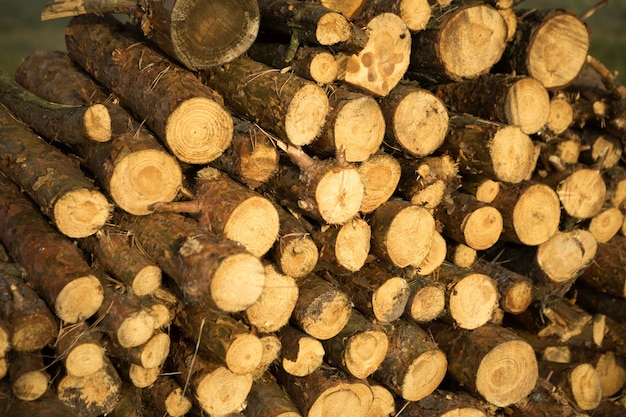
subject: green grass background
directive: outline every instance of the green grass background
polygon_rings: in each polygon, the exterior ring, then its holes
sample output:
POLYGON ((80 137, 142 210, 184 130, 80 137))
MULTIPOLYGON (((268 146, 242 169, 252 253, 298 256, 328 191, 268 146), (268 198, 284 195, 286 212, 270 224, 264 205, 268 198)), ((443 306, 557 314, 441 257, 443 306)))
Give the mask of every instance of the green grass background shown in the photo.
MULTIPOLYGON (((0 65, 1 70, 12 73, 23 58, 31 52, 40 49, 57 49, 64 50, 64 29, 69 19, 64 19, 45 21, 40 21, 40 14, 48 0, 0 0, 0 65)), ((591 33, 591 42, 590 53, 603 62, 610 69, 619 72, 619 80, 626 85, 626 0, 612 0, 609 4, 587 20, 591 33)), ((579 14, 596 4, 600 0, 526 0, 517 7, 522 8, 561 8, 571 10, 579 14)))

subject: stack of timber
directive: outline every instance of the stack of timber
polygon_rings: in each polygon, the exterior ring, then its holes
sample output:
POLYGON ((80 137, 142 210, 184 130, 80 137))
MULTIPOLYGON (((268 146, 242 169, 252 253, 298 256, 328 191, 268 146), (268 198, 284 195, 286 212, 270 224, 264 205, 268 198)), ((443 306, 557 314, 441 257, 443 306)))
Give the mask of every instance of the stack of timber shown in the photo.
POLYGON ((15 74, 0 75, 0 416, 45 416, 452 417, 623 416, 626 412, 626 163, 626 89, 609 69, 588 53, 589 33, 582 17, 563 9, 527 10, 519 0, 408 0, 378 1, 214 0, 53 0, 42 11, 42 20, 73 16, 66 28, 66 51, 39 50, 26 55, 15 74))

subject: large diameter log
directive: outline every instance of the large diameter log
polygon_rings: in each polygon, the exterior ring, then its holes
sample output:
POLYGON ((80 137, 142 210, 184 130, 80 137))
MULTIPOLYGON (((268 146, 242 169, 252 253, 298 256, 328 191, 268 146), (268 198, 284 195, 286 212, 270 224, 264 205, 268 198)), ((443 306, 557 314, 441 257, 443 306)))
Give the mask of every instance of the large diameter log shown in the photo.
POLYGON ((296 146, 301 146, 312 142, 319 134, 325 122, 329 108, 328 97, 321 87, 310 81, 281 71, 246 57, 239 58, 219 68, 201 73, 204 82, 223 96, 226 105, 232 109, 238 116, 256 123, 263 128, 277 135, 284 140, 296 146))
POLYGON ((61 320, 72 323, 91 317, 99 308, 103 300, 103 288, 98 278, 94 275, 82 254, 70 240, 52 227, 27 197, 12 183, 5 176, 0 176, 0 193, 3 197, 0 201, 0 238, 15 261, 24 267, 28 282, 34 285, 38 293, 61 320))
POLYGON ((617 235, 610 242, 597 244, 597 251, 593 261, 582 273, 579 278, 580 283, 597 290, 610 295, 621 298, 626 298, 626 277, 623 264, 626 247, 626 237, 617 235))
POLYGON ((362 180, 364 188, 364 194, 359 211, 362 213, 370 213, 388 200, 394 193, 401 177, 401 166, 397 159, 389 153, 380 151, 359 164, 357 168, 362 180))
POLYGON ((82 0, 74 1, 52 0, 44 8, 41 14, 43 20, 87 14, 123 13, 129 15, 134 23, 140 27, 144 36, 150 39, 169 55, 191 70, 204 69, 217 66, 230 61, 243 54, 256 38, 260 22, 260 16, 257 3, 253 1, 213 1, 209 3, 191 0, 177 0, 166 2, 149 0, 145 1, 106 1, 82 0))
POLYGON ((247 417, 300 417, 302 416, 293 401, 282 388, 271 373, 267 372, 254 381, 247 400, 248 402, 247 407, 243 410, 243 414, 247 417))
POLYGON ((83 15, 73 18, 66 28, 66 46, 70 57, 119 98, 121 104, 130 109, 138 119, 145 120, 146 124, 163 142, 170 151, 181 161, 194 164, 208 163, 219 156, 231 143, 233 132, 233 118, 225 109, 214 91, 202 84, 194 74, 182 68, 146 44, 145 40, 110 16, 83 15))
POLYGON ((427 328, 441 348, 445 351, 448 358, 448 370, 452 377, 465 386, 470 391, 479 395, 490 403, 500 407, 505 407, 523 400, 530 394, 538 379, 538 366, 533 347, 510 329, 491 324, 485 325, 471 331, 453 328, 442 323, 436 323, 427 328))
POLYGON ((156 213, 146 216, 124 216, 120 221, 121 227, 132 232, 141 246, 178 285, 187 301, 200 301, 228 312, 243 311, 255 302, 263 290, 265 275, 261 261, 235 242, 220 238, 209 232, 195 221, 174 213, 156 213))

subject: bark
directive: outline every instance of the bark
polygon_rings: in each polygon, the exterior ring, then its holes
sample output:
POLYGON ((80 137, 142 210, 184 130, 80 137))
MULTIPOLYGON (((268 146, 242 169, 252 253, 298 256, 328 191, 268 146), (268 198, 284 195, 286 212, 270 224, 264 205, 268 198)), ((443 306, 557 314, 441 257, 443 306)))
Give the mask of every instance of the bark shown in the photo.
POLYGON ((533 284, 531 279, 525 275, 514 272, 501 265, 496 262, 487 261, 483 258, 474 263, 471 268, 476 272, 485 274, 494 280, 498 289, 499 295, 499 305, 505 312, 513 314, 518 314, 523 312, 529 307, 533 300, 533 284))
POLYGON ((332 227, 323 226, 319 229, 314 231, 311 235, 319 250, 319 257, 317 265, 317 270, 326 270, 331 271, 336 274, 349 274, 357 271, 361 269, 365 263, 370 251, 371 229, 369 224, 364 220, 360 218, 354 218, 354 219, 340 226, 332 227))
POLYGON ((432 321, 442 316, 445 312, 446 300, 446 290, 444 284, 435 280, 433 276, 411 276, 408 280, 410 292, 404 315, 419 324, 424 324, 432 321))
POLYGON ((183 302, 201 302, 209 306, 230 312, 243 311, 255 302, 263 290, 265 275, 260 260, 246 251, 242 246, 232 241, 220 238, 208 231, 193 220, 174 213, 155 213, 147 216, 125 216, 117 222, 123 229, 131 232, 139 244, 151 258, 156 260, 164 272, 176 282, 183 295, 183 302))
POLYGON ((320 133, 329 110, 328 97, 321 87, 310 81, 279 70, 246 57, 242 56, 228 64, 214 70, 201 73, 202 80, 224 97, 225 104, 238 116, 255 123, 295 146, 301 146, 312 142, 320 133))
POLYGON ((605 182, 607 190, 606 197, 606 201, 615 207, 622 209, 622 208, 626 208, 626 169, 620 166, 617 166, 602 172, 603 178, 605 182))
POLYGON ((612 240, 606 243, 598 243, 596 255, 591 263, 580 276, 578 282, 597 290, 615 297, 626 298, 626 275, 622 267, 624 252, 626 249, 626 239, 622 236, 615 236, 612 240))
POLYGON ((72 323, 91 317, 99 308, 103 300, 103 289, 99 280, 93 273, 82 254, 68 238, 60 233, 49 224, 42 214, 20 190, 4 176, 0 176, 0 193, 3 197, 0 201, 0 237, 13 259, 25 269, 28 282, 33 285, 40 296, 61 320, 72 323))
POLYGON ((544 144, 542 144, 539 158, 542 167, 547 171, 564 171, 574 168, 579 161, 580 155, 584 148, 581 141, 580 132, 573 129, 568 129, 557 137, 551 138, 544 144))
POLYGON ((416 33, 426 28, 427 24, 431 17, 432 13, 431 6, 428 0, 395 0, 393 1, 368 1, 363 3, 351 19, 358 21, 369 20, 377 15, 384 13, 393 13, 398 15, 405 23, 411 33, 416 33))
POLYGON ((243 414, 247 417, 299 417, 301 415, 293 401, 282 388, 278 383, 273 375, 267 372, 254 381, 249 395, 247 400, 248 402, 247 407, 243 410, 243 414))
POLYGON ((149 369, 160 368, 164 365, 170 350, 171 340, 169 334, 162 332, 156 332, 149 340, 142 344, 134 347, 124 347, 109 338, 106 344, 106 348, 107 354, 111 357, 149 369))
POLYGON ((149 411, 149 407, 145 407, 142 402, 140 389, 134 386, 126 381, 122 381, 122 387, 121 385, 119 400, 112 411, 106 415, 109 417, 144 417, 149 411))
POLYGON ((364 193, 359 212, 366 214, 372 212, 386 202, 392 196, 396 189, 401 176, 401 167, 398 159, 390 154, 380 151, 359 164, 357 168, 364 186, 364 193))
POLYGON ((122 105, 131 110, 137 119, 144 120, 146 124, 179 160, 192 164, 205 164, 220 156, 231 143, 233 132, 233 119, 214 91, 202 84, 194 74, 182 68, 146 44, 144 38, 109 16, 84 15, 73 17, 66 29, 66 46, 70 57, 119 98, 122 105))
POLYGON ((591 311, 597 314, 602 314, 610 317, 617 322, 626 322, 626 301, 621 297, 616 297, 592 287, 585 285, 582 280, 577 280, 571 288, 575 296, 576 303, 588 311, 591 311))
POLYGON ((58 359, 61 359, 67 374, 76 377, 85 377, 94 373, 102 369, 105 365, 105 349, 102 332, 98 329, 90 326, 84 321, 62 329, 54 344, 55 351, 58 359))
POLYGON ((579 160, 583 163, 590 166, 596 166, 600 169, 608 169, 618 165, 623 151, 623 145, 620 137, 613 135, 605 130, 595 129, 593 127, 587 126, 581 133, 581 144, 583 147, 579 160))
POLYGON ((284 372, 294 376, 301 377, 309 375, 323 365, 324 357, 326 352, 321 341, 291 326, 284 326, 277 334, 282 346, 278 362, 284 372))
POLYGON ((38 399, 47 391, 50 380, 50 376, 45 370, 45 366, 41 352, 16 352, 9 356, 8 374, 13 394, 17 398, 23 401, 33 401, 38 399))
POLYGON ((401 177, 397 189, 398 192, 413 204, 419 205, 429 209, 433 209, 449 198, 449 194, 458 187, 459 178, 458 173, 459 167, 449 155, 445 154, 440 156, 427 156, 422 158, 406 159, 400 159, 401 170, 401 177))
POLYGON ((297 279, 305 276, 313 271, 319 259, 319 251, 315 243, 307 230, 302 223, 302 219, 295 216, 293 212, 289 211, 281 206, 277 206, 277 210, 279 215, 280 227, 278 237, 271 252, 273 258, 275 263, 284 274, 291 276, 297 279))
POLYGON ((572 402, 562 390, 543 378, 539 378, 536 386, 528 397, 523 399, 511 406, 512 417, 524 417, 528 416, 535 417, 545 416, 564 417, 583 417, 589 415, 580 411, 572 402))
POLYGON ((154 384, 147 388, 142 390, 141 393, 144 402, 148 402, 160 415, 166 415, 174 417, 182 417, 192 410, 192 399, 184 392, 180 384, 172 376, 160 376, 154 384))
POLYGON ((463 391, 447 391, 439 389, 435 391, 430 395, 416 402, 411 403, 402 411, 410 415, 418 415, 424 417, 442 417, 448 415, 456 415, 464 417, 487 417, 488 415, 478 399, 463 391))

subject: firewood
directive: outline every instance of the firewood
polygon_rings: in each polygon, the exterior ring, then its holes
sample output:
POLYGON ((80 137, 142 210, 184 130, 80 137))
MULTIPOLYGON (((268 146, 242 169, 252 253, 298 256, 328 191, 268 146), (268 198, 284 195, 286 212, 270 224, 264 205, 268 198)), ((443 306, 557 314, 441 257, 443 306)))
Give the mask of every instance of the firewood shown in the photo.
POLYGON ((253 1, 213 2, 206 4, 191 0, 179 0, 167 4, 157 1, 149 0, 145 2, 111 0, 106 2, 89 0, 51 0, 44 8, 41 15, 42 20, 54 19, 82 14, 94 14, 121 13, 129 15, 134 23, 141 28, 143 35, 154 42, 169 55, 173 57, 191 70, 203 69, 217 66, 229 61, 244 53, 254 40, 259 29, 260 17, 257 4, 253 1), (222 20, 226 13, 229 17, 228 22, 222 20))
POLYGON ((157 203, 153 207, 156 212, 167 212, 190 213, 196 218, 200 224, 218 235, 242 244, 248 252, 258 257, 262 256, 271 248, 279 233, 279 217, 277 211, 272 202, 257 192, 242 185, 217 169, 210 167, 205 167, 196 173, 194 194, 195 198, 191 200, 157 203), (264 219, 260 223, 257 219, 264 219))
POLYGON ((312 373, 322 365, 326 351, 321 341, 303 332, 292 326, 288 325, 276 332, 282 346, 278 362, 283 371, 295 376, 303 377, 312 373))
POLYGON ((13 350, 19 352, 24 352, 41 350, 53 340, 58 334, 58 325, 54 315, 42 299, 27 283, 24 269, 17 264, 0 262, 0 302, 3 306, 0 312, 0 321, 3 325, 0 347, 0 357, 4 355, 9 347, 13 350))
POLYGON ((328 97, 323 89, 315 83, 292 74, 283 73, 279 70, 243 56, 223 66, 200 74, 202 81, 222 95, 227 106, 233 110, 236 115, 250 121, 275 134, 283 140, 296 146, 301 146, 312 142, 319 134, 325 122, 329 109, 328 97))
POLYGON ((41 352, 14 352, 9 358, 8 374, 11 385, 12 391, 15 397, 23 401, 33 401, 41 397, 46 391, 50 382, 50 375, 46 372, 42 354, 41 352))
POLYGON ((595 409, 599 404, 602 398, 602 390, 599 377, 594 367, 590 363, 562 364, 550 363, 539 361, 539 368, 540 378, 545 378, 555 385, 560 387, 567 396, 572 399, 579 408, 586 411, 595 409))
POLYGON ((365 263, 370 251, 371 229, 369 224, 364 220, 360 218, 356 218, 340 226, 323 226, 319 229, 314 231, 311 235, 319 250, 319 257, 317 265, 317 270, 327 270, 337 274, 342 274, 351 273, 360 270, 365 263))
POLYGON ((277 206, 277 210, 279 215, 280 227, 278 237, 271 252, 272 257, 279 268, 286 275, 291 276, 297 279, 307 275, 314 270, 319 259, 319 251, 315 243, 307 230, 302 223, 303 218, 298 218, 291 212, 281 206, 277 206))
POLYGON ((412 203, 429 209, 433 209, 440 205, 441 202, 448 198, 450 193, 458 187, 458 166, 449 155, 445 154, 440 156, 428 156, 421 158, 404 159, 399 159, 402 171, 400 180, 397 189, 398 193, 402 195, 412 203))
POLYGON ((173 377, 164 375, 158 378, 156 382, 148 388, 141 390, 141 395, 145 402, 150 403, 160 415, 166 415, 174 417, 181 417, 187 414, 192 409, 192 401, 184 391, 181 386, 173 377))
POLYGON ((416 402, 409 403, 407 407, 403 409, 403 413, 410 415, 417 415, 425 417, 442 417, 455 414, 465 417, 487 417, 488 415, 480 403, 480 401, 468 393, 463 391, 447 391, 439 389, 428 396, 416 402))
POLYGON ((373 377, 397 395, 408 401, 417 401, 431 394, 440 384, 445 376, 448 362, 444 353, 437 346, 430 335, 416 323, 404 319, 400 319, 386 326, 389 343, 387 354, 381 365, 374 373, 373 377))
POLYGON ((182 304, 180 298, 164 287, 159 287, 153 294, 139 297, 143 309, 153 317, 155 331, 156 330, 169 328, 173 321, 176 313, 182 304))
POLYGON ((474 78, 488 72, 500 59, 506 47, 507 28, 506 23, 496 9, 489 5, 480 3, 455 5, 435 9, 426 29, 413 35, 411 57, 407 76, 426 84, 430 84, 474 78))
POLYGON ((369 385, 374 397, 372 404, 368 413, 367 413, 366 417, 387 417, 395 414, 396 408, 394 395, 385 387, 376 383, 369 385))
POLYGON ((531 279, 524 275, 514 272, 495 262, 486 261, 485 259, 480 259, 471 265, 471 269, 479 273, 485 274, 495 281, 499 292, 499 306, 508 313, 514 314, 518 314, 526 310, 533 301, 533 284, 531 279))
POLYGON ((118 360, 114 357, 110 358, 117 361, 115 365, 124 381, 131 383, 134 387, 142 389, 146 388, 152 385, 156 382, 163 371, 162 367, 146 368, 142 366, 128 361, 118 360))
POLYGON ((300 413, 293 401, 285 392, 278 383, 273 375, 267 372, 254 381, 247 400, 248 402, 247 407, 243 410, 243 414, 247 417, 301 417, 300 413))
POLYGON ((446 290, 444 284, 434 279, 434 276, 423 276, 415 275, 407 279, 410 289, 410 293, 405 312, 405 317, 409 318, 419 324, 428 323, 442 316, 444 313, 446 301, 446 290))
POLYGON ((73 18, 66 28, 66 45, 70 57, 119 98, 122 105, 130 109, 137 118, 145 121, 146 125, 159 137, 170 151, 181 161, 193 164, 205 164, 218 157, 231 143, 233 132, 233 117, 226 111, 216 93, 197 79, 195 75, 179 66, 144 42, 144 38, 121 24, 111 16, 81 15, 73 18))
POLYGON ((471 331, 460 329, 452 330, 451 326, 441 323, 436 323, 425 329, 433 335, 434 339, 446 353, 448 360, 448 370, 451 376, 471 392, 479 395, 490 403, 500 407, 504 407, 521 401, 529 395, 535 386, 538 378, 538 366, 533 347, 511 330, 497 325, 487 324, 471 331), (506 375, 506 378, 493 377, 496 375, 506 375))
POLYGON ((40 296, 61 320, 72 323, 91 317, 98 310, 103 300, 103 289, 101 283, 90 268, 79 249, 64 235, 51 226, 37 207, 10 181, 5 176, 0 176, 0 193, 3 197, 0 201, 0 238, 6 246, 13 259, 25 269, 27 282, 33 285, 40 296))
POLYGON ((388 351, 389 343, 385 329, 380 325, 367 318, 357 310, 353 310, 350 316, 350 320, 338 334, 332 338, 322 342, 325 352, 327 363, 340 368, 359 379, 366 379, 376 371, 383 361, 388 351))
POLYGON ((134 347, 125 348, 109 338, 106 343, 106 350, 108 355, 115 358, 147 368, 159 368, 164 364, 169 353, 171 341, 170 337, 167 333, 161 332, 156 332, 149 340, 142 344, 134 347))
POLYGON ((184 302, 198 301, 225 311, 232 312, 243 311, 255 302, 263 290, 265 275, 261 261, 235 242, 219 238, 195 221, 174 213, 155 213, 145 216, 123 216, 117 223, 125 230, 131 231, 137 242, 150 257, 157 262, 164 272, 175 281, 182 292, 184 302))
POLYGON ((278 361, 282 347, 280 340, 275 333, 259 336, 264 348, 261 360, 260 366, 250 374, 255 380, 260 378, 271 369, 269 368, 278 361))
MULTIPOLYGON (((431 6, 429 0, 395 0, 393 1, 361 1, 362 5, 357 10, 355 14, 350 19, 358 21, 367 20, 379 14, 386 13, 393 13, 398 15, 405 23, 411 33, 418 32, 426 28, 432 14, 431 6)), ((320 1, 323 3, 329 3, 329 1, 320 1)))
POLYGON ((388 200, 392 196, 396 189, 401 176, 401 168, 397 158, 383 151, 380 151, 358 164, 357 169, 361 177, 364 188, 364 194, 359 211, 365 214, 370 213, 388 200))
POLYGON ((82 321, 75 324, 63 327, 54 343, 54 348, 58 359, 61 359, 66 373, 76 377, 84 377, 92 374, 105 367, 105 349, 102 332, 96 328, 89 326, 86 322, 82 321))

